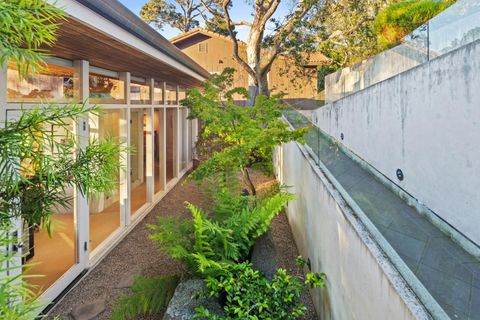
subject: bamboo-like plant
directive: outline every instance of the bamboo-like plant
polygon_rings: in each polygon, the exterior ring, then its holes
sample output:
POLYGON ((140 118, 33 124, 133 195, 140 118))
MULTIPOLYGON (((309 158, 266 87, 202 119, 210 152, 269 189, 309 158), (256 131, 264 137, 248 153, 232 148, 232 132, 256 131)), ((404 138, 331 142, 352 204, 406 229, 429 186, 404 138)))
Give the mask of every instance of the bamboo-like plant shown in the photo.
POLYGON ((43 59, 48 55, 48 51, 41 47, 53 45, 56 39, 56 32, 59 26, 58 23, 64 19, 65 15, 64 11, 53 3, 42 0, 2 0, 0 3, 0 66, 9 60, 13 60, 17 65, 18 69, 22 76, 26 77, 29 71, 33 73, 44 65, 43 59))
MULTIPOLYGON (((22 111, 20 118, 0 124, 0 318, 8 320, 25 320, 34 318, 44 305, 22 280, 25 275, 18 275, 21 265, 15 265, 15 253, 8 249, 19 241, 11 236, 12 219, 19 218, 31 225, 41 225, 50 231, 51 215, 56 206, 71 206, 71 199, 65 191, 74 186, 87 197, 98 192, 109 192, 115 188, 121 168, 119 159, 123 148, 119 142, 112 139, 90 141, 89 145, 81 149, 81 144, 74 133, 74 127, 79 118, 86 122, 89 114, 101 112, 99 107, 82 104, 57 105, 49 104, 22 111)), ((31 73, 38 71, 44 64, 43 59, 49 54, 42 47, 50 46, 55 42, 58 23, 64 19, 65 13, 52 2, 40 0, 2 0, 0 4, 0 64, 4 66, 9 61, 16 63, 21 77, 26 77, 31 73)))

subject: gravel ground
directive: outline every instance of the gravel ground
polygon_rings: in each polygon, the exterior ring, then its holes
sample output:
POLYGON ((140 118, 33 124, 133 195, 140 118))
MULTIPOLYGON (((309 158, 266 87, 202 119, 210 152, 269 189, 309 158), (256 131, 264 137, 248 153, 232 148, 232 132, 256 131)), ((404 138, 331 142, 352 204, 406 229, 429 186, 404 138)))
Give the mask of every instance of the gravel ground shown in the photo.
MULTIPOLYGON (((116 286, 119 281, 119 276, 135 270, 142 270, 142 274, 146 276, 163 275, 180 275, 184 270, 182 264, 174 261, 164 253, 160 252, 157 247, 147 236, 152 232, 145 224, 155 224, 159 216, 178 216, 190 217, 189 213, 184 206, 184 202, 188 201, 203 208, 208 208, 211 203, 209 199, 195 183, 188 182, 178 184, 174 189, 170 191, 134 229, 90 273, 52 309, 47 319, 52 319, 57 316, 61 319, 70 319, 69 314, 75 307, 103 297, 106 301, 106 310, 95 319, 100 320, 110 319, 111 313, 111 307, 114 300, 130 289, 117 289, 116 286)), ((298 277, 301 273, 295 265, 295 258, 298 254, 286 216, 283 212, 272 222, 272 234, 279 257, 279 265, 298 277)), ((316 319, 310 294, 305 294, 302 298, 302 302, 306 305, 308 310, 305 319, 316 319)), ((271 179, 255 172, 251 177, 260 190, 271 183, 271 179)))

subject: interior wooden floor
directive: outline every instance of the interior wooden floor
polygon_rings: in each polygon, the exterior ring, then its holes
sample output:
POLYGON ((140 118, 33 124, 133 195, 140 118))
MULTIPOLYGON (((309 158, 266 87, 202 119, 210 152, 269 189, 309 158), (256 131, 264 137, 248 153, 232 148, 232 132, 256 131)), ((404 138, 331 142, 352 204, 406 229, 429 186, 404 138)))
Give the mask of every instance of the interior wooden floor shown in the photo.
MULTIPOLYGON (((34 286, 34 290, 40 293, 44 291, 73 266, 76 262, 76 255, 73 213, 67 213, 65 214, 54 214, 51 232, 51 236, 49 236, 47 230, 43 228, 35 232, 34 242, 35 250, 35 255, 27 261, 27 266, 25 269, 27 275, 35 275, 35 277, 26 277, 25 281, 34 286)), ((90 214, 90 250, 94 250, 100 244, 120 226, 120 203, 117 201, 99 213, 90 214)), ((132 214, 146 203, 146 184, 144 183, 133 189, 131 194, 132 214)))

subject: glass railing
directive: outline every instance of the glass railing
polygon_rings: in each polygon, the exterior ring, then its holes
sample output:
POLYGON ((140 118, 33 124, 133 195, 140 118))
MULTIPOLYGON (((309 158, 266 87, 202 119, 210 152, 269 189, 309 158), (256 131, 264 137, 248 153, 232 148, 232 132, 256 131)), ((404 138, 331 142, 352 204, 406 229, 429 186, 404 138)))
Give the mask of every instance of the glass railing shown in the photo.
POLYGON ((480 0, 460 0, 401 40, 400 44, 371 58, 326 76, 325 85, 326 103, 330 103, 401 73, 474 41, 480 39, 480 0))

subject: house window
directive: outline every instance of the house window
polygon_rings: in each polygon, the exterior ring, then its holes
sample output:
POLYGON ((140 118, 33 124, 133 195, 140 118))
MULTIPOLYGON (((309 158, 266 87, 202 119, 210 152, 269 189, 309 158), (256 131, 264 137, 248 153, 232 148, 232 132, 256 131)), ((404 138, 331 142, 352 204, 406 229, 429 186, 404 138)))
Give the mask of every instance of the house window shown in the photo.
POLYGON ((89 77, 90 99, 90 103, 121 104, 125 103, 124 81, 117 78, 96 74, 90 73, 89 77))
POLYGON ((150 103, 150 87, 144 83, 146 82, 144 81, 136 81, 132 80, 130 86, 130 93, 131 103, 134 104, 146 104, 150 103))
POLYGON ((16 63, 9 62, 7 72, 7 98, 8 102, 40 102, 44 101, 59 102, 69 102, 73 97, 73 76, 74 72, 72 67, 61 66, 61 65, 48 64, 35 74, 29 73, 26 78, 20 77, 16 63))
POLYGON ((199 43, 199 52, 202 53, 208 53, 208 43, 199 43))

